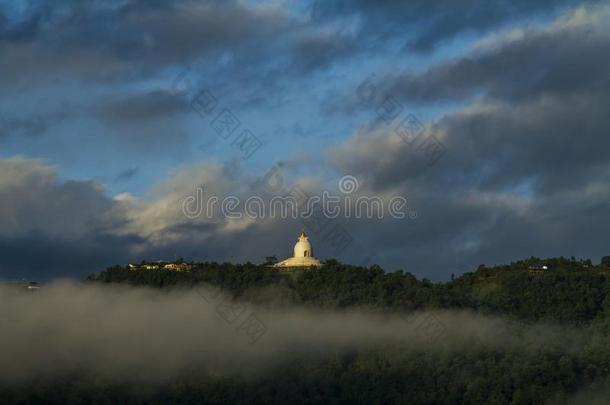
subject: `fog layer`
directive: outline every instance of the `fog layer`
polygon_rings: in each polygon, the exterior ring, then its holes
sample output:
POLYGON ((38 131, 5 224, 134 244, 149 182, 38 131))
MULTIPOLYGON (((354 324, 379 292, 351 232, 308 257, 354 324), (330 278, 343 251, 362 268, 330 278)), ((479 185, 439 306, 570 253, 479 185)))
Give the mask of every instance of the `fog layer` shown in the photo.
POLYGON ((34 378, 45 378, 83 371, 122 381, 160 382, 194 370, 212 375, 240 374, 245 375, 260 375, 277 363, 295 357, 311 358, 342 350, 392 348, 401 350, 434 352, 441 356, 474 350, 560 351, 569 352, 582 350, 584 339, 582 333, 552 325, 520 325, 503 318, 493 318, 465 312, 428 312, 405 315, 382 315, 363 310, 321 311, 310 309, 269 309, 232 301, 209 287, 170 292, 140 288, 96 286, 62 282, 49 285, 37 293, 24 293, 11 286, 0 287, 0 383, 11 384, 34 378))

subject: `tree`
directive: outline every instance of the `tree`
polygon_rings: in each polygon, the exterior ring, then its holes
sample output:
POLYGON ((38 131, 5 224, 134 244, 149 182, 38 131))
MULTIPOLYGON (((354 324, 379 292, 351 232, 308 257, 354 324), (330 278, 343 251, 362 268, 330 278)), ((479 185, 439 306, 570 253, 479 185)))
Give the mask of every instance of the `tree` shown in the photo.
POLYGON ((270 256, 265 257, 265 263, 264 261, 263 265, 273 265, 277 263, 278 261, 277 257, 274 255, 270 256))

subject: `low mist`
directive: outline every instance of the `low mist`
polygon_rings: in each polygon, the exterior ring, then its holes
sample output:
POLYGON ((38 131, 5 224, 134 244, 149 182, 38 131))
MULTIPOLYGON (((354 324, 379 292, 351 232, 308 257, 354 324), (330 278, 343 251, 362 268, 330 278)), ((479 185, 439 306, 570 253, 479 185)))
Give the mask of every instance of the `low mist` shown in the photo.
POLYGON ((96 286, 66 282, 46 286, 38 293, 24 293, 10 286, 0 286, 0 383, 9 385, 32 379, 49 378, 82 371, 119 381, 162 382, 193 370, 215 376, 238 374, 245 377, 261 375, 278 363, 293 358, 313 358, 338 351, 394 348, 403 351, 423 351, 436 353, 441 356, 476 350, 497 350, 536 351, 541 349, 568 352, 583 350, 584 340, 581 332, 549 324, 521 325, 502 318, 487 317, 467 312, 422 312, 402 316, 374 313, 365 310, 321 311, 310 309, 271 309, 233 301, 210 287, 168 291, 118 286, 96 286))

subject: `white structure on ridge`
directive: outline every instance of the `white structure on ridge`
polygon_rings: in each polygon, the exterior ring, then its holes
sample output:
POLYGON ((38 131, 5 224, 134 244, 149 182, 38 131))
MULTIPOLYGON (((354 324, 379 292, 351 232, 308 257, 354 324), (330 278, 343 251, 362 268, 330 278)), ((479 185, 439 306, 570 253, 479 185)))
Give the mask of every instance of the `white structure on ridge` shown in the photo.
POLYGON ((274 267, 320 267, 321 265, 320 261, 313 257, 313 251, 307 236, 304 231, 301 231, 299 238, 294 247, 294 253, 293 257, 284 260, 274 265, 274 267))

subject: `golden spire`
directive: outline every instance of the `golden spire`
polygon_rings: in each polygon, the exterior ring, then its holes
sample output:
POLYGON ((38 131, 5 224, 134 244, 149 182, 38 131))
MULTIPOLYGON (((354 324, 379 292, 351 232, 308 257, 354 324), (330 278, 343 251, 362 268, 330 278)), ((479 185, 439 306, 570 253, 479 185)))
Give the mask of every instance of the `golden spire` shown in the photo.
POLYGON ((304 229, 302 229, 300 234, 299 237, 299 238, 306 237, 307 237, 306 233, 305 233, 304 229))

